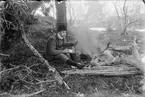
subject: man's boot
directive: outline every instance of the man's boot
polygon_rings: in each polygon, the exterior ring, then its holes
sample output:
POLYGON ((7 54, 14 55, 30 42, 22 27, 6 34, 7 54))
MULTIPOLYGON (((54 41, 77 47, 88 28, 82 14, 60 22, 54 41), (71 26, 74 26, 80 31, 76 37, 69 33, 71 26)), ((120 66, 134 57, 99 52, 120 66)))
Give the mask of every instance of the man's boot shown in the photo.
POLYGON ((72 60, 68 59, 67 62, 68 65, 74 66, 78 68, 79 69, 84 69, 82 68, 86 65, 82 65, 81 63, 78 63, 72 60))
POLYGON ((70 56, 73 61, 77 62, 81 62, 80 55, 76 53, 70 53, 70 56))

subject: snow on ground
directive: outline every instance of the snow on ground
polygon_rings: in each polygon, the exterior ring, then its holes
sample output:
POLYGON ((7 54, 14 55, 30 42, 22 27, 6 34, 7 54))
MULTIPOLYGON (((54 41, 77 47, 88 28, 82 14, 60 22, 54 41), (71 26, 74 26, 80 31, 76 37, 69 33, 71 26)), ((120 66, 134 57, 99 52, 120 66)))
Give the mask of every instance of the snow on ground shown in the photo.
MULTIPOLYGON (((105 28, 101 28, 93 27, 88 29, 91 29, 89 30, 101 31, 107 31, 107 29, 105 28)), ((145 29, 135 29, 135 31, 144 32, 145 32, 145 29)), ((112 29, 115 30, 117 29, 112 29)), ((131 30, 131 29, 127 29, 130 30, 131 30)), ((132 30, 132 31, 133 31, 134 30, 132 30)))
POLYGON ((101 31, 106 31, 106 28, 89 28, 90 30, 101 31))

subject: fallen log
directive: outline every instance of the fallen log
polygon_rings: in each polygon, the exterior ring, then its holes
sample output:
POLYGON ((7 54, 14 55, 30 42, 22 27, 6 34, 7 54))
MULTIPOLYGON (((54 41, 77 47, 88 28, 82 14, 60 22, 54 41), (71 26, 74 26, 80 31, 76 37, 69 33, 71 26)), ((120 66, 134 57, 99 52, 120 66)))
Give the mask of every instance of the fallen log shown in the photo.
POLYGON ((139 60, 132 57, 127 57, 123 59, 124 62, 133 66, 139 69, 143 72, 145 72, 145 64, 139 60))
POLYGON ((56 69, 50 66, 47 60, 44 59, 41 55, 31 44, 27 38, 25 33, 23 31, 22 37, 24 41, 26 44, 34 54, 36 56, 40 59, 40 61, 48 66, 49 71, 52 71, 54 73, 55 77, 55 78, 59 83, 60 84, 64 84, 67 89, 70 89, 68 85, 67 85, 65 81, 63 81, 63 79, 60 75, 56 70, 56 69))
POLYGON ((105 66, 101 65, 97 65, 93 67, 85 68, 81 70, 76 69, 70 70, 61 71, 63 72, 61 73, 70 74, 78 74, 85 75, 83 74, 93 75, 97 75, 112 76, 124 76, 129 75, 142 74, 143 76, 145 69, 145 64, 138 60, 132 57, 127 57, 120 60, 124 63, 117 64, 119 63, 116 63, 116 65, 112 65, 108 66, 110 65, 105 66))
POLYGON ((76 74, 85 75, 95 75, 110 76, 124 76, 131 75, 142 74, 142 72, 134 67, 129 66, 121 64, 121 66, 102 66, 87 68, 85 68, 81 70, 75 69, 62 71, 62 73, 64 73, 70 75, 76 74))

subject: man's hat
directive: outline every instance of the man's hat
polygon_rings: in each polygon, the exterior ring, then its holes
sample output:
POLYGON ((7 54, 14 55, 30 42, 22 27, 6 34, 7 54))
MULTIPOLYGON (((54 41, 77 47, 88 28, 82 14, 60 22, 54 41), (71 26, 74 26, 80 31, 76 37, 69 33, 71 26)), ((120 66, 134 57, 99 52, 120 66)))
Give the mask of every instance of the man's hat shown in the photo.
POLYGON ((57 31, 60 31, 67 30, 66 25, 58 25, 57 31))

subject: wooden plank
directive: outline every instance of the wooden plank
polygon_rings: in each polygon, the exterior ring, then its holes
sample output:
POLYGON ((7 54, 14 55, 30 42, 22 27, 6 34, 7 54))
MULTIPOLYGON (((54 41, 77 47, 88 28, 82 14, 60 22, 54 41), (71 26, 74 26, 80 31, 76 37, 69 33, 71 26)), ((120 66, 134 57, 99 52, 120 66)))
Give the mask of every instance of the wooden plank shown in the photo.
POLYGON ((77 69, 68 70, 62 71, 62 73, 69 74, 78 74, 85 75, 83 74, 93 75, 97 75, 112 76, 116 76, 129 75, 138 74, 142 74, 142 72, 136 68, 135 67, 125 66, 119 66, 121 67, 117 66, 101 66, 99 67, 85 68, 81 70, 77 69))

